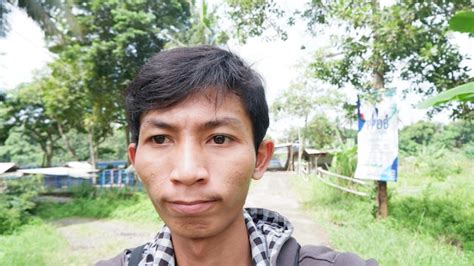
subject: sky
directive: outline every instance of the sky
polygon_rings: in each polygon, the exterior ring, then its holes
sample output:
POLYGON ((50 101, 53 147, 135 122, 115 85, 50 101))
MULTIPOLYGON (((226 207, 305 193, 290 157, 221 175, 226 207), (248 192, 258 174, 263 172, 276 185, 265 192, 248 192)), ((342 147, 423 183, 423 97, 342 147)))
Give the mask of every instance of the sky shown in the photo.
MULTIPOLYGON (((324 38, 319 37, 317 42, 310 34, 305 31, 305 26, 301 23, 290 29, 287 41, 277 40, 268 41, 261 38, 252 38, 244 45, 232 40, 227 46, 233 51, 240 55, 256 69, 263 77, 265 81, 268 99, 270 104, 297 78, 301 75, 302 70, 296 66, 310 60, 313 52, 325 42, 324 38), (303 44, 307 49, 301 49, 303 44)), ((44 68, 49 61, 53 60, 54 56, 46 48, 46 44, 43 38, 43 34, 37 24, 27 17, 23 10, 13 9, 10 15, 11 29, 6 38, 0 40, 0 90, 8 90, 17 86, 21 83, 31 81, 35 72, 44 68)), ((400 99, 400 122, 402 126, 410 124, 422 119, 426 119, 425 111, 415 109, 411 106, 420 101, 419 97, 411 96, 405 99, 400 99)), ((455 43, 459 45, 461 52, 470 54, 471 58, 474 58, 474 52, 471 47, 474 47, 474 38, 470 38, 465 34, 454 34, 455 43)), ((448 116, 442 114, 435 117, 435 121, 445 121, 448 116)), ((293 2, 286 1, 283 5, 292 5, 285 8, 294 8, 293 2)), ((474 60, 464 62, 474 67, 474 60)), ((354 100, 355 95, 350 95, 350 99, 354 100)), ((407 86, 400 81, 400 86, 407 86)))

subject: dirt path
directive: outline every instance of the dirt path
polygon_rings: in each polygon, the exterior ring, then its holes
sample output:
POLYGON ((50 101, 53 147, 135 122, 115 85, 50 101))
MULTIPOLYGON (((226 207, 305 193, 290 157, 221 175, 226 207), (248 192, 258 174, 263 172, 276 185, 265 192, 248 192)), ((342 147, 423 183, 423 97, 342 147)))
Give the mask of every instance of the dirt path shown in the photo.
POLYGON ((329 246, 329 239, 322 227, 312 220, 300 207, 295 193, 292 189, 290 178, 291 173, 285 172, 266 172, 262 179, 252 183, 249 194, 247 198, 246 207, 261 207, 276 211, 288 218, 295 228, 293 236, 297 239, 300 244, 324 245, 329 246))
MULTIPOLYGON (((55 221, 54 223, 60 233, 66 240, 69 246, 70 252, 65 259, 64 263, 70 265, 88 265, 101 259, 108 258, 115 255, 125 248, 137 246, 144 243, 153 237, 159 229, 159 225, 144 224, 113 220, 101 220, 81 218, 68 218, 55 221)), ((284 172, 267 172, 262 179, 253 183, 246 203, 246 207, 260 207, 270 209, 276 211, 285 216, 291 221, 295 228, 294 237, 302 244, 325 245, 329 245, 328 236, 321 227, 312 220, 304 212, 300 207, 295 192, 291 189, 290 178, 290 173, 284 172)))
POLYGON ((74 217, 55 221, 54 224, 57 228, 58 232, 67 240, 69 253, 64 259, 64 263, 68 265, 90 265, 102 259, 110 258, 126 248, 131 248, 142 244, 151 239, 159 229, 158 225, 134 223, 116 220, 102 220, 74 217))

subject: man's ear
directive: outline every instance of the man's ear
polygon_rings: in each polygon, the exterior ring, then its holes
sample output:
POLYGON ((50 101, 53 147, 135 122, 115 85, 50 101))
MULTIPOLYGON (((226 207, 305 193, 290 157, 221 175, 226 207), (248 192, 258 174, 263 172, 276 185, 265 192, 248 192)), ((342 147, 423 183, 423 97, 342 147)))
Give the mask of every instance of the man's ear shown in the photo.
POLYGON ((128 154, 130 161, 132 164, 133 166, 135 163, 136 150, 137 148, 136 143, 130 143, 128 147, 128 154))
POLYGON ((271 160, 273 154, 274 148, 274 143, 270 140, 263 140, 258 149, 257 152, 255 169, 253 175, 253 179, 257 180, 261 178, 266 170, 270 160, 271 160))

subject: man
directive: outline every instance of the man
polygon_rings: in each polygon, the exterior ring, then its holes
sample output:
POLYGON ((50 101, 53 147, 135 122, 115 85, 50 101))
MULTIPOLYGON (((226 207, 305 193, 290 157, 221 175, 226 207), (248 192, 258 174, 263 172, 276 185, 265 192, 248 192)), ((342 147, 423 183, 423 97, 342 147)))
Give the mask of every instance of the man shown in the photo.
MULTIPOLYGON (((262 177, 272 156, 274 146, 272 142, 264 139, 269 123, 268 110, 261 78, 238 57, 230 52, 212 46, 201 46, 188 48, 179 48, 159 53, 144 65, 128 89, 126 96, 126 107, 131 128, 132 142, 128 149, 129 157, 157 212, 165 224, 155 238, 143 246, 130 250, 108 261, 97 263, 101 265, 293 265, 350 265, 367 265, 365 261, 353 254, 335 252, 323 247, 304 247, 300 250, 299 246, 291 236, 292 226, 286 218, 272 211, 261 209, 243 209, 251 179, 257 180, 262 177)), ((373 265, 375 261, 367 261, 373 265)))

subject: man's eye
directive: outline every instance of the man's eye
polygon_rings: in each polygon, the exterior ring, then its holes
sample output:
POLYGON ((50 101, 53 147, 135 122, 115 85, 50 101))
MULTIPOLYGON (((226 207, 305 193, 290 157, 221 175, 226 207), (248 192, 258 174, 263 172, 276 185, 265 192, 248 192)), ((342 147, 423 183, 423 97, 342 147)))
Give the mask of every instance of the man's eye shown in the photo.
POLYGON ((212 141, 216 144, 223 144, 229 141, 231 139, 226 136, 222 135, 216 135, 212 137, 212 141))
POLYGON ((153 142, 157 144, 163 144, 167 142, 168 142, 168 140, 166 136, 162 135, 157 135, 152 137, 153 142))

